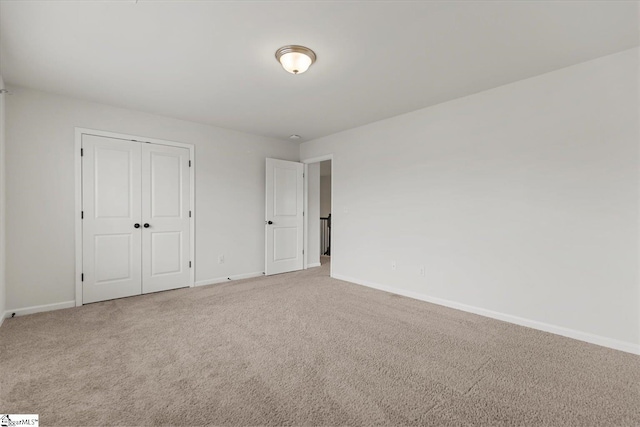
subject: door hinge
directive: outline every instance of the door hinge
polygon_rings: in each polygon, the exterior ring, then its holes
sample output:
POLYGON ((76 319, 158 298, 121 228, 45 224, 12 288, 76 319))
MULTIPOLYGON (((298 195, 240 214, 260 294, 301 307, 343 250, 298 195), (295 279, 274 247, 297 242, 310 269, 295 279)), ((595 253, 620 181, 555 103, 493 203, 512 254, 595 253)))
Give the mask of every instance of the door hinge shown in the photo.
POLYGON ((189 268, 192 268, 192 263, 190 260, 189 264, 189 268))
POLYGON ((81 277, 81 281, 84 281, 84 275, 82 272, 81 277))
POLYGON ((190 209, 189 214, 190 219, 192 216, 192 212, 190 209))
POLYGON ((85 212, 81 211, 81 219, 85 218, 84 217, 84 213, 85 212))
POLYGON ((302 251, 302 254, 304 254, 304 248, 302 251))
POLYGON ((83 156, 83 148, 81 148, 81 156, 83 156))
POLYGON ((188 163, 189 167, 191 167, 191 161, 190 159, 188 163))

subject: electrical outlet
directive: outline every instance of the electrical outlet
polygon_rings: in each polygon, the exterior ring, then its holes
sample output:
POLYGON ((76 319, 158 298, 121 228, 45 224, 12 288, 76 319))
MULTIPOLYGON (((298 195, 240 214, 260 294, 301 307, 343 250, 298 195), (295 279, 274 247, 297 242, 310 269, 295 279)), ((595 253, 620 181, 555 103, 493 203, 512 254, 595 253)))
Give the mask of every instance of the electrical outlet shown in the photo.
POLYGON ((219 255, 218 258, 218 262, 219 264, 223 264, 225 263, 225 259, 224 255, 219 255))
POLYGON ((391 261, 391 267, 393 271, 396 271, 397 270, 397 266, 396 261, 391 261))
POLYGON ((426 276, 426 270, 425 266, 421 266, 420 269, 420 276, 426 276))

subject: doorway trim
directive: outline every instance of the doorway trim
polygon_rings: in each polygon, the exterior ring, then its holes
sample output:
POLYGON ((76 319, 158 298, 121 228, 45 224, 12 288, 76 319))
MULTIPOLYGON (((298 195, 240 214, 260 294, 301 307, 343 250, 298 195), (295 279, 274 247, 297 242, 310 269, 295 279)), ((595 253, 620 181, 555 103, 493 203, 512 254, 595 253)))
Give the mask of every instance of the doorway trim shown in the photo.
MULTIPOLYGON (((304 165, 304 213, 308 212, 308 165, 328 160, 331 160, 331 195, 332 227, 335 219, 333 213, 335 212, 334 199, 334 158, 333 153, 324 155, 301 160, 304 165)), ((308 223, 308 215, 304 215, 304 240, 303 244, 304 246, 303 269, 308 269, 308 254, 309 250, 308 245, 309 228, 308 223)), ((330 266, 330 277, 333 277, 333 264, 331 261, 330 266)), ((332 246, 331 251, 331 256, 334 257, 334 249, 332 246)))
POLYGON ((189 150, 190 172, 190 192, 189 196, 191 209, 190 228, 190 255, 192 266, 190 270, 189 287, 194 287, 196 266, 195 257, 195 220, 196 216, 195 201, 195 145, 135 135, 124 134, 98 130, 79 127, 75 127, 75 152, 74 156, 75 176, 75 288, 75 306, 82 306, 83 295, 82 280, 83 255, 82 234, 82 162, 81 151, 83 134, 136 142, 185 148, 189 150))

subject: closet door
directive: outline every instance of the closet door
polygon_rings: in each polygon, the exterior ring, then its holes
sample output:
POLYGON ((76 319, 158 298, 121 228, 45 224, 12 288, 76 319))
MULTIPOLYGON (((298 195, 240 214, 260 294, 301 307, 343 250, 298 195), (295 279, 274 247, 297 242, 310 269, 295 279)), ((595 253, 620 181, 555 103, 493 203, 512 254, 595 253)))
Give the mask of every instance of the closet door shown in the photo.
POLYGON ((141 294, 141 239, 142 235, 141 218, 141 176, 140 172, 141 152, 141 144, 110 138, 87 135, 82 136, 83 155, 82 159, 83 193, 83 303, 87 303, 141 294))
POLYGON ((143 293, 155 292, 189 286, 190 272, 190 205, 189 149, 151 144, 142 144, 142 151, 142 285, 143 293))

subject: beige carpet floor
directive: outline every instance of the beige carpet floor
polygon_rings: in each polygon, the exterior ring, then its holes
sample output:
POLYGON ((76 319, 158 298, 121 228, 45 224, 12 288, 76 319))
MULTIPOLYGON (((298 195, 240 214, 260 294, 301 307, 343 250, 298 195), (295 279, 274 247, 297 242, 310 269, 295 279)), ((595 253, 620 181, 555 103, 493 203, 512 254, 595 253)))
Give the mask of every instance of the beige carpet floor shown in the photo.
POLYGON ((546 425, 551 426, 640 425, 640 357, 331 279, 326 266, 295 273, 109 301, 71 309, 7 319, 0 329, 0 411, 7 413, 40 413, 41 425, 378 425, 546 425))

